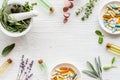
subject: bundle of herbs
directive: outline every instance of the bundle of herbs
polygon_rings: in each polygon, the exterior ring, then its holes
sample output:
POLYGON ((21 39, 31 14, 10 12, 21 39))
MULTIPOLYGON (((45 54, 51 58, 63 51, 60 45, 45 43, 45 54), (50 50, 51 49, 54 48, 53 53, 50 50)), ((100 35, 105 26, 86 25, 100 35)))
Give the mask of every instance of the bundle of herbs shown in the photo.
POLYGON ((104 80, 102 78, 102 69, 100 57, 96 58, 95 59, 95 66, 93 66, 93 64, 88 61, 87 60, 87 64, 89 68, 89 70, 85 70, 82 72, 89 76, 96 79, 100 80, 104 80))
POLYGON ((30 23, 31 19, 31 18, 25 20, 19 21, 17 21, 17 20, 10 17, 9 14, 18 13, 24 12, 28 12, 33 9, 33 6, 37 4, 34 3, 30 5, 27 1, 24 5, 18 4, 9 4, 8 6, 8 0, 4 0, 2 7, 0 10, 0 21, 2 25, 7 31, 14 32, 22 32, 26 29, 27 29, 30 23))

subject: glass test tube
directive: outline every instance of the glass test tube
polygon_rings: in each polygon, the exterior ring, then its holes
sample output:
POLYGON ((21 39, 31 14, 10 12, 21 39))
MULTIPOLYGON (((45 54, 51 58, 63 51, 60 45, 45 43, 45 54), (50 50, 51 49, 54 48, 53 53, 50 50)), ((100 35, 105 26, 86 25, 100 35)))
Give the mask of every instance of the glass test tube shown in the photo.
POLYGON ((41 72, 43 72, 43 73, 47 71, 47 67, 45 63, 44 63, 42 59, 41 59, 38 61, 41 72))
POLYGON ((4 73, 4 72, 9 66, 12 62, 12 61, 13 60, 9 59, 3 63, 0 67, 0 75, 4 73))
POLYGON ((118 55, 120 55, 120 47, 116 45, 109 43, 108 42, 106 46, 108 50, 118 55))
POLYGON ((51 13, 55 12, 54 11, 54 9, 50 3, 46 0, 37 0, 45 9, 51 13))

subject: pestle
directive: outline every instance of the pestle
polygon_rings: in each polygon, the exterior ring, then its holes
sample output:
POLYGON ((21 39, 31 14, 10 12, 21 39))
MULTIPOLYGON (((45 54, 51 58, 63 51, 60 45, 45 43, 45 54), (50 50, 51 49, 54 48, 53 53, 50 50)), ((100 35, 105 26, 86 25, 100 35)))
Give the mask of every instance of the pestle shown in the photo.
POLYGON ((38 14, 38 11, 29 11, 31 12, 26 12, 18 13, 10 14, 9 16, 12 18, 17 19, 15 20, 19 21, 31 18, 37 16, 38 16, 39 12, 38 14))

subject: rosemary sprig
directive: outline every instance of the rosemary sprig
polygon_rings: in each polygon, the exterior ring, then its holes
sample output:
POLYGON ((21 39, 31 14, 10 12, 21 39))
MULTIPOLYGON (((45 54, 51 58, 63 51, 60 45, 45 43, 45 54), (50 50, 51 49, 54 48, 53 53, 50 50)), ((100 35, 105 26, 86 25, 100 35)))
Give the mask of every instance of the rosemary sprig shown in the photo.
POLYGON ((96 58, 95 59, 95 66, 93 66, 93 64, 88 61, 87 60, 87 64, 89 68, 89 70, 86 70, 82 71, 83 73, 93 78, 97 79, 102 80, 102 68, 101 64, 100 57, 96 58))
POLYGON ((76 9, 78 10, 74 13, 77 15, 82 14, 80 13, 84 12, 84 14, 82 18, 80 19, 83 21, 85 21, 88 17, 89 19, 90 14, 92 14, 92 11, 96 2, 98 2, 98 0, 89 0, 88 4, 87 2, 83 7, 76 9))

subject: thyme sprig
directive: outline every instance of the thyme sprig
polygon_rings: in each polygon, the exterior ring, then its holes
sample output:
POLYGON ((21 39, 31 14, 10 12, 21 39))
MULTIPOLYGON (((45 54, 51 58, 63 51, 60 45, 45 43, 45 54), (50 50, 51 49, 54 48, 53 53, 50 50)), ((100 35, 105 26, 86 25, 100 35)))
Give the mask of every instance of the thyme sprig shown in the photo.
POLYGON ((87 64, 89 68, 89 70, 86 70, 82 71, 83 73, 93 78, 97 79, 102 80, 102 69, 100 57, 96 58, 95 59, 95 66, 93 66, 93 64, 88 61, 87 60, 87 64))
POLYGON ((96 2, 98 2, 98 0, 88 0, 90 1, 83 6, 83 7, 77 9, 76 13, 75 11, 76 15, 77 15, 81 14, 83 11, 84 14, 82 18, 80 19, 83 21, 84 21, 89 18, 90 14, 92 14, 92 11, 94 7, 96 2))

